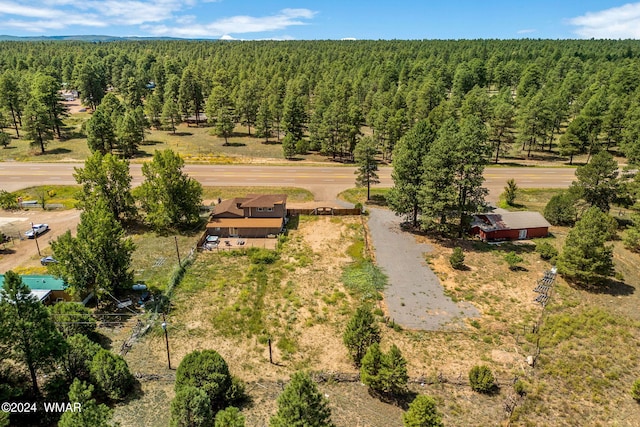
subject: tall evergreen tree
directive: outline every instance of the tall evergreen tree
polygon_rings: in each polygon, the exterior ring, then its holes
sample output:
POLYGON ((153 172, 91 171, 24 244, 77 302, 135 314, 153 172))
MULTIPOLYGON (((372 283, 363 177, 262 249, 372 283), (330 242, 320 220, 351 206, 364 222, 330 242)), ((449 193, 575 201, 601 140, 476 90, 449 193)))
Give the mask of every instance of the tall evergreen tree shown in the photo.
POLYGON ((562 252, 558 258, 557 264, 558 272, 568 280, 583 285, 597 285, 613 274, 614 270, 613 259, 613 247, 604 244, 612 238, 617 225, 614 219, 594 206, 588 209, 570 231, 565 242, 562 252))
POLYGON ((574 181, 572 185, 584 200, 592 206, 595 206, 604 212, 609 212, 611 204, 616 200, 621 198, 622 185, 618 176, 618 165, 612 155, 605 151, 601 151, 593 157, 589 163, 583 166, 577 168, 576 173, 577 181, 574 181))
POLYGON ((355 153, 355 158, 357 165, 357 170, 354 172, 357 174, 356 183, 357 187, 362 187, 366 186, 367 190, 367 201, 370 200, 370 188, 372 184, 376 184, 380 182, 377 172, 378 166, 375 156, 377 151, 373 139, 370 137, 363 137, 356 146, 355 153))
POLYGON ((20 82, 17 73, 13 70, 7 70, 0 75, 0 106, 7 108, 11 114, 17 138, 20 137, 18 125, 22 125, 23 100, 21 94, 20 82))
POLYGON ((53 139, 53 124, 46 105, 36 98, 31 98, 28 102, 24 112, 24 128, 26 132, 26 137, 32 141, 31 145, 38 147, 43 155, 45 151, 46 144, 53 139))
POLYGON ((107 293, 113 293, 115 289, 124 289, 131 284, 133 277, 130 267, 134 245, 131 239, 124 237, 124 230, 111 211, 104 198, 97 198, 92 206, 85 206, 85 211, 81 213, 76 237, 72 237, 69 230, 51 243, 53 254, 57 262, 50 267, 53 274, 64 279, 69 284, 71 292, 77 295, 82 296, 90 292, 99 297, 107 293))
POLYGON ((426 120, 418 123, 401 139, 394 149, 393 156, 393 166, 392 177, 394 184, 386 197, 393 211, 397 214, 409 215, 414 226, 418 225, 418 216, 420 212, 420 201, 419 192, 423 185, 424 173, 424 159, 434 141, 436 133, 431 125, 426 120))
POLYGON ((99 106, 95 111, 91 117, 86 123, 87 144, 92 152, 98 152, 105 154, 112 151, 117 142, 114 124, 110 116, 99 106))
POLYGON ((34 394, 39 396, 38 378, 38 371, 52 367, 52 363, 65 352, 65 343, 50 317, 49 312, 41 302, 32 294, 30 289, 25 285, 19 275, 11 271, 7 271, 4 276, 4 283, 0 291, 0 355, 26 366, 30 375, 34 394))

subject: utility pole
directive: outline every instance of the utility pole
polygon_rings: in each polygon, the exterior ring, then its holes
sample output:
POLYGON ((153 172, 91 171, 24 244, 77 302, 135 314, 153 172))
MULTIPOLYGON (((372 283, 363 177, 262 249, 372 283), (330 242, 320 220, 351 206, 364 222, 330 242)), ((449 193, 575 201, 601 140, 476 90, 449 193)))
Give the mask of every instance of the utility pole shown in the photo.
POLYGON ((165 313, 163 311, 163 322, 161 325, 164 332, 165 338, 167 355, 168 365, 169 370, 172 370, 171 365, 169 349, 168 337, 167 328, 165 313))
POLYGON ((177 239, 177 236, 174 236, 175 243, 177 256, 179 264, 179 266, 181 266, 181 262, 179 250, 177 239))
POLYGON ((40 256, 42 256, 40 250, 37 238, 38 238, 38 236, 34 229, 33 222, 31 222, 31 227, 34 237, 34 238, 36 245, 39 257, 40 256))

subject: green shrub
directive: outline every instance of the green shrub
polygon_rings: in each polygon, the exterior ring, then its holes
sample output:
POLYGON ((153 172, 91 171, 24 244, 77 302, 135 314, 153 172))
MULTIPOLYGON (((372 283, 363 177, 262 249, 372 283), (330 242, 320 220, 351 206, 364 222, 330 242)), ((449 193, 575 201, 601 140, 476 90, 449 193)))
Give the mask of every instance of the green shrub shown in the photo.
POLYGON ((210 427, 213 414, 207 394, 201 389, 191 386, 186 386, 177 391, 175 396, 171 403, 171 410, 170 427, 210 427))
POLYGON ((523 396, 527 393, 527 386, 525 382, 519 379, 514 383, 514 390, 518 395, 523 396))
POLYGON ((505 186, 504 197, 505 201, 509 206, 513 206, 517 195, 517 192, 518 188, 514 179, 509 179, 507 182, 507 186, 505 186))
POLYGON ((201 351, 195 351, 186 355, 181 362, 176 372, 175 390, 177 394, 182 389, 186 387, 194 387, 206 393, 209 398, 209 403, 212 411, 216 411, 228 406, 230 400, 240 400, 244 392, 242 386, 236 381, 235 385, 225 360, 215 350, 205 350, 201 351))
POLYGON ((472 390, 482 393, 490 393, 494 389, 495 385, 495 379, 492 372, 488 367, 484 365, 479 366, 475 365, 470 371, 469 374, 469 378, 472 390))
POLYGON ((134 379, 124 358, 109 351, 104 349, 100 349, 93 358, 90 369, 90 373, 94 383, 110 398, 116 400, 123 399, 133 387, 134 379))
POLYGON ((407 412, 403 414, 403 427, 443 427, 442 417, 437 408, 435 399, 426 395, 418 395, 411 403, 407 412))
POLYGON ((215 423, 214 427, 245 427, 245 418, 240 412, 238 408, 232 406, 218 412, 215 417, 215 423))
POLYGON ((278 254, 274 251, 262 248, 251 247, 247 251, 251 263, 256 264, 273 264, 278 258, 278 254))
POLYGON ((546 241, 542 241, 536 245, 536 251, 540 256, 544 260, 551 261, 555 260, 558 255, 558 250, 550 243, 546 241))
POLYGON ((465 258, 462 248, 458 247, 455 247, 453 251, 453 252, 449 258, 449 261, 451 265, 454 269, 460 270, 464 268, 464 264, 465 258))
POLYGON ((640 379, 637 379, 633 384, 631 391, 631 394, 634 399, 639 402, 640 402, 640 379))
POLYGON ((373 391, 390 396, 399 396, 405 393, 408 380, 406 361, 397 347, 394 344, 388 353, 382 353, 378 343, 374 343, 368 349, 365 355, 362 359, 362 365, 360 371, 360 375, 361 381, 373 391))
POLYGON ((16 195, 14 193, 8 192, 5 190, 0 190, 0 208, 8 210, 13 209, 18 209, 18 204, 16 195))
POLYGON ((576 197, 568 192, 563 192, 552 197, 545 207, 543 215, 552 225, 558 225, 571 226, 575 223, 577 216, 577 211, 575 207, 576 197))
POLYGON ((56 323, 56 326, 66 339, 74 335, 79 334, 90 336, 95 332, 97 323, 95 319, 91 315, 91 311, 82 304, 74 302, 59 302, 52 306, 50 310, 56 323))
POLYGON ((510 270, 514 271, 518 269, 519 268, 519 264, 523 261, 523 258, 518 255, 513 251, 504 255, 504 260, 508 263, 509 267, 510 270))

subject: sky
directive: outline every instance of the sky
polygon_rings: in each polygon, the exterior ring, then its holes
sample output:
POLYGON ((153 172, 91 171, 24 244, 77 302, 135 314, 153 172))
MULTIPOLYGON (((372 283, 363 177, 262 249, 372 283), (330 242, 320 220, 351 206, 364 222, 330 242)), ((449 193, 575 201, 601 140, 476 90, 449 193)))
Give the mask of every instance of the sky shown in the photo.
POLYGON ((355 39, 514 39, 518 38, 569 39, 597 38, 616 39, 640 39, 640 2, 605 0, 439 0, 232 0, 0 0, 0 34, 18 36, 94 35, 256 40, 355 39))

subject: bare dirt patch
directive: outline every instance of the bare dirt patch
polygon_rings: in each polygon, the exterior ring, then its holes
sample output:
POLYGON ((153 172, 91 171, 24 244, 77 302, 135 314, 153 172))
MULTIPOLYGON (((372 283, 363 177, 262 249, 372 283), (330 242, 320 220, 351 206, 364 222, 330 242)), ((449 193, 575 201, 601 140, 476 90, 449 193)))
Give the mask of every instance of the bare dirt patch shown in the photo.
POLYGON ((0 210, 0 215, 3 219, 0 230, 14 240, 4 245, 4 251, 0 245, 0 272, 14 269, 23 274, 41 274, 46 273, 46 268, 41 266, 36 243, 33 239, 26 239, 23 233, 31 228, 31 223, 48 223, 50 230, 38 237, 38 243, 42 256, 51 255, 49 243, 68 230, 75 232, 79 220, 80 212, 76 210, 65 210, 53 211, 37 209, 17 211, 8 211, 0 210))

